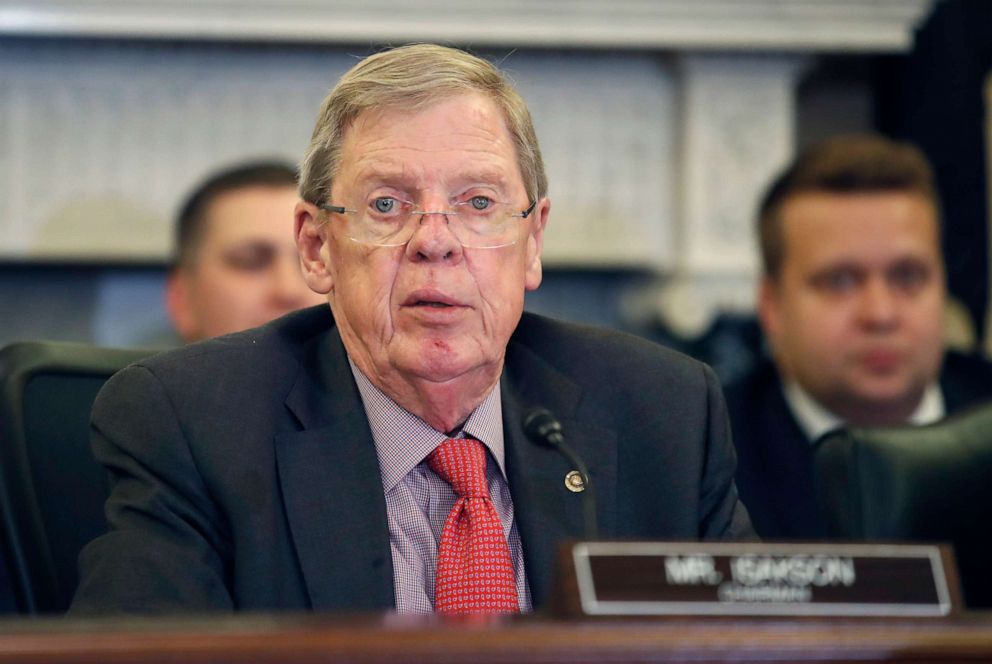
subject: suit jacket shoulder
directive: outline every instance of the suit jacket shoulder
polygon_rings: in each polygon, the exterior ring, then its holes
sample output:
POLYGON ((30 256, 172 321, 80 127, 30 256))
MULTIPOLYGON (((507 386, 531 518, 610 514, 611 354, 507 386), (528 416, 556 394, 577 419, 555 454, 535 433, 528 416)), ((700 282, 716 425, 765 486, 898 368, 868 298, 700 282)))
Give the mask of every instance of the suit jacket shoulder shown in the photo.
POLYGON ((163 353, 126 369, 108 381, 93 407, 93 452, 111 473, 113 489, 105 510, 111 531, 90 543, 80 555, 81 580, 71 611, 78 613, 307 609, 330 610, 376 610, 393 606, 392 574, 384 502, 376 455, 364 411, 327 306, 297 312, 262 327, 163 353), (355 516, 354 505, 361 505, 363 514, 355 516))

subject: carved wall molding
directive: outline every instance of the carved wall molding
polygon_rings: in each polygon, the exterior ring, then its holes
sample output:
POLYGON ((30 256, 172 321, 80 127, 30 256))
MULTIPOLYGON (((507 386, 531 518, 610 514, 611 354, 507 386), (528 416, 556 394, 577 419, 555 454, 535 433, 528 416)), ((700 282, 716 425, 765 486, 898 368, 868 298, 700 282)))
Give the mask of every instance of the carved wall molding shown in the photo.
POLYGON ((914 27, 929 13, 933 0, 589 0, 405 0, 196 0, 1 0, 0 5, 0 34, 19 35, 278 41, 344 43, 391 43, 411 41, 441 41, 460 45, 559 48, 704 49, 830 51, 903 51, 911 46, 914 27))

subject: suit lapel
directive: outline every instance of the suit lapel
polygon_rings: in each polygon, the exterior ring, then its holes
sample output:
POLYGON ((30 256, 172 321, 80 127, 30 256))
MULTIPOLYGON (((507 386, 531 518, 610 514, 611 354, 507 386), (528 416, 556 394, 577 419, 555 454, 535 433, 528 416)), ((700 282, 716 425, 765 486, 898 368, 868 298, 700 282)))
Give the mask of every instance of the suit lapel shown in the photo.
POLYGON ((530 353, 518 349, 514 354, 508 353, 507 369, 501 384, 508 479, 514 503, 514 511, 523 546, 526 569, 535 609, 547 604, 559 547, 564 541, 585 539, 583 507, 584 493, 573 493, 566 488, 564 478, 574 467, 556 450, 529 441, 522 429, 523 418, 534 407, 546 407, 562 422, 566 442, 587 465, 595 497, 600 537, 608 537, 614 531, 615 519, 616 435, 614 431, 574 418, 581 392, 577 385, 530 353), (528 355, 518 358, 511 367, 511 355, 528 355), (523 366, 518 375, 513 369, 523 366))
POLYGON ((289 525, 314 610, 376 610, 395 607, 392 566, 384 495, 374 441, 336 328, 320 338, 301 360, 301 371, 285 403, 304 428, 276 436, 276 456, 289 525))

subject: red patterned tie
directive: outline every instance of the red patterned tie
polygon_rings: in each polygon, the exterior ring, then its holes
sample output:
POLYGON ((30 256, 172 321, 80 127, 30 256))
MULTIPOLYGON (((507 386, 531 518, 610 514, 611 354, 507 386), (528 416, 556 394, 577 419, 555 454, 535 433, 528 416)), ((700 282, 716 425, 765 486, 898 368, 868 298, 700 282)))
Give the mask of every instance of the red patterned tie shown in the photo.
POLYGON ((435 584, 435 611, 447 614, 483 613, 511 613, 519 610, 513 566, 501 523, 491 500, 486 480, 486 452, 482 443, 473 439, 447 439, 427 457, 430 468, 450 484, 458 497, 444 525, 439 548, 435 584))

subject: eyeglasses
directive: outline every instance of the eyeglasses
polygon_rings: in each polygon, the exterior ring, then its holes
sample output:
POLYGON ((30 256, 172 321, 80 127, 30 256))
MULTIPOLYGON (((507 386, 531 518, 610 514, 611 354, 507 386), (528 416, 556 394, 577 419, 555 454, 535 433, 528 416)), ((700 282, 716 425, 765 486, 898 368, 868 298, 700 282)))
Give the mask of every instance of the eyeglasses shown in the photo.
POLYGON ((362 210, 327 204, 318 204, 319 208, 330 213, 349 215, 349 239, 362 244, 385 247, 393 247, 406 245, 426 215, 443 215, 450 230, 465 248, 497 248, 515 244, 518 240, 516 219, 527 219, 536 207, 536 201, 532 202, 528 208, 520 212, 514 212, 512 204, 496 201, 486 196, 480 195, 452 204, 450 210, 416 210, 415 203, 387 196, 371 198, 362 210))

